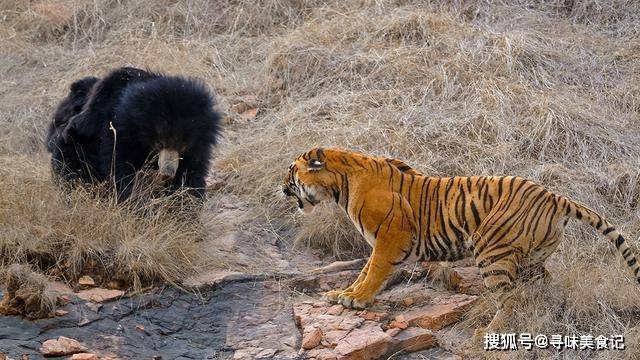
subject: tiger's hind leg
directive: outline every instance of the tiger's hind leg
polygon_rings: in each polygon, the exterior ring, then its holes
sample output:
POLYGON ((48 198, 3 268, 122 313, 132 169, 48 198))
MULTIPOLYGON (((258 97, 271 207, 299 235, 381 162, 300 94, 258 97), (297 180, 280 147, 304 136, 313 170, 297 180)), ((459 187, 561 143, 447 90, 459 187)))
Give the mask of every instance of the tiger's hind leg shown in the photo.
POLYGON ((487 332, 497 332, 503 328, 506 320, 511 315, 513 310, 515 281, 518 274, 519 265, 521 258, 520 253, 512 249, 507 248, 502 250, 512 253, 489 264, 485 264, 481 261, 477 262, 486 287, 490 290, 492 300, 497 304, 497 311, 494 317, 486 329, 487 332))
POLYGON ((513 311, 515 281, 521 268, 523 255, 521 248, 516 246, 519 234, 517 230, 517 219, 505 213, 497 211, 487 217, 491 221, 485 221, 479 226, 474 235, 474 257, 486 287, 490 292, 491 298, 497 306, 497 311, 492 320, 486 329, 476 329, 475 338, 483 337, 485 332, 496 332, 503 328, 506 321, 513 311), (503 226, 511 221, 516 221, 507 227, 503 226))

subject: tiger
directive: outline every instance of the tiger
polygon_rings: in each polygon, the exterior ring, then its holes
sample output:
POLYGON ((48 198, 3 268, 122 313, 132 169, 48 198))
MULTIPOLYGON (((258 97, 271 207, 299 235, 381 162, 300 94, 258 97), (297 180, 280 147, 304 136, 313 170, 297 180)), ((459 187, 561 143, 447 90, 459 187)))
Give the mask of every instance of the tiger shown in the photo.
POLYGON ((397 267, 404 262, 427 261, 454 261, 473 256, 497 310, 488 327, 475 330, 477 336, 501 329, 513 310, 515 281, 548 278, 549 274, 544 262, 557 247, 569 219, 577 219, 592 226, 616 247, 640 283, 640 266, 622 235, 605 219, 595 211, 562 195, 554 194, 535 182, 516 176, 471 176, 433 177, 424 175, 402 161, 394 158, 367 156, 361 153, 337 148, 324 148, 318 147, 303 153, 290 164, 282 186, 283 195, 296 198, 300 212, 309 213, 321 202, 334 202, 345 211, 352 223, 372 248, 371 255, 355 281, 345 289, 329 291, 323 295, 325 299, 349 308, 363 309, 369 306, 397 267))

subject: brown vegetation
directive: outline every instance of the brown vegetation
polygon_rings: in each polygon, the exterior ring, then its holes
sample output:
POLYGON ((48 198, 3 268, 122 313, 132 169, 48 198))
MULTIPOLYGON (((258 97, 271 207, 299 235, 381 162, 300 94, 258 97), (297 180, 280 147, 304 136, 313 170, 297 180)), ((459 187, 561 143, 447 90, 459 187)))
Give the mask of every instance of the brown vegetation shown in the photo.
POLYGON ((36 319, 51 316, 55 308, 57 301, 56 293, 48 286, 49 282, 46 276, 33 271, 28 265, 14 264, 4 269, 2 276, 6 291, 0 303, 0 314, 9 315, 23 315, 30 319, 36 319))
POLYGON ((50 275, 69 281, 77 280, 82 274, 90 274, 100 283, 106 284, 110 281, 121 282, 137 289, 150 282, 158 280, 176 284, 180 280, 193 273, 195 269, 203 264, 204 259, 198 242, 204 238, 203 228, 195 221, 188 221, 181 217, 176 217, 171 205, 174 198, 169 198, 146 202, 142 205, 116 206, 112 198, 100 197, 84 189, 66 193, 60 192, 51 179, 46 163, 39 164, 23 156, 2 156, 0 162, 0 227, 5 230, 0 238, 0 267, 15 263, 33 263, 50 275))
MULTIPOLYGON (((0 57, 1 130, 0 227, 10 235, 5 250, 16 260, 29 259, 29 254, 54 252, 55 261, 71 261, 106 252, 116 268, 141 277, 178 280, 198 245, 191 242, 193 233, 146 219, 128 219, 117 209, 80 194, 64 202, 50 186, 42 144, 46 120, 72 79, 128 64, 201 77, 218 92, 221 110, 228 112, 225 140, 218 146, 214 171, 225 178, 227 185, 218 191, 235 195, 250 204, 253 214, 246 226, 274 232, 285 239, 334 250, 342 257, 361 242, 351 226, 330 206, 301 221, 278 190, 287 165, 296 155, 314 145, 332 145, 401 158, 428 175, 510 174, 524 176, 593 207, 621 229, 638 253, 640 181, 640 4, 635 1, 514 1, 510 2, 386 1, 302 1, 298 0, 222 1, 98 1, 42 2, 0 1, 0 57), (257 117, 243 117, 231 111, 233 105, 246 96, 256 97, 257 117), (154 238, 151 249, 142 247, 154 238)), ((551 283, 526 289, 522 308, 511 322, 516 331, 551 334, 624 334, 629 350, 620 354, 597 353, 604 358, 638 354, 640 290, 605 240, 584 226, 570 226, 557 253, 550 258, 551 283)), ((568 357, 595 355, 575 352, 568 357)))

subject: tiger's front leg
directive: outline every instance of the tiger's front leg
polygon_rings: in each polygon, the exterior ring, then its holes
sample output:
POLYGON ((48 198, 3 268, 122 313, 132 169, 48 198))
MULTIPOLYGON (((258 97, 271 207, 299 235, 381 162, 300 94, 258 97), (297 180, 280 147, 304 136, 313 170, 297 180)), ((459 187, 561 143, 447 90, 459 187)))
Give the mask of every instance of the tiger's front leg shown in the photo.
POLYGON ((365 265, 354 282, 344 290, 339 289, 331 290, 323 294, 323 300, 333 302, 337 302, 340 295, 344 292, 350 292, 366 278, 371 261, 372 257, 370 257, 365 265))
POLYGON ((379 201, 369 207, 362 209, 367 217, 362 224, 368 233, 375 235, 374 247, 370 259, 358 278, 352 285, 338 295, 337 302, 346 307, 357 308, 364 308, 372 303, 376 294, 380 291, 387 280, 393 273, 396 267, 404 261, 412 252, 415 226, 412 222, 412 215, 410 205, 400 194, 390 193, 387 197, 378 195, 379 201))

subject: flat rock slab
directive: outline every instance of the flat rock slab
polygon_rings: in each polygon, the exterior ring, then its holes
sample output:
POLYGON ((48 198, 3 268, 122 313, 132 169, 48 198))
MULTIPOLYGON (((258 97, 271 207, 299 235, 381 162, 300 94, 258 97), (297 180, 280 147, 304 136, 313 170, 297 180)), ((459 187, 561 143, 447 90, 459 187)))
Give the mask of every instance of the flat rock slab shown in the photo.
POLYGON ((206 272, 186 279, 182 284, 189 287, 199 288, 206 287, 213 287, 220 286, 232 281, 243 280, 248 279, 252 276, 239 272, 223 270, 216 270, 214 271, 206 272))
POLYGON ((271 358, 285 359, 297 357, 300 336, 290 313, 290 304, 285 303, 277 283, 271 282, 229 283, 224 287, 196 295, 173 289, 158 289, 141 296, 103 303, 101 307, 90 308, 85 301, 75 299, 63 309, 69 312, 62 316, 34 321, 29 321, 16 316, 0 316, 0 350, 11 358, 20 358, 24 353, 34 359, 42 358, 39 349, 45 341, 63 336, 77 340, 99 358, 148 359, 159 356, 165 359, 230 359, 238 351, 237 359, 271 358))
POLYGON ((341 271, 325 273, 318 273, 304 274, 295 278, 290 280, 291 286, 295 289, 302 292, 311 292, 326 291, 334 289, 345 288, 351 284, 357 277, 361 270, 341 270, 341 271))
POLYGON ((125 295, 124 291, 120 290, 99 288, 92 288, 90 289, 82 290, 75 294, 75 295, 84 300, 91 301, 96 303, 100 303, 114 300, 125 295))
POLYGON ((70 355, 83 352, 87 350, 87 348, 76 340, 62 336, 57 339, 50 339, 43 342, 40 352, 45 356, 59 356, 70 355))
POLYGON ((417 309, 406 312, 395 317, 395 322, 405 322, 410 326, 416 326, 432 330, 438 330, 459 321, 463 315, 477 299, 477 296, 460 294, 449 297, 443 297, 436 299, 430 304, 417 309))

